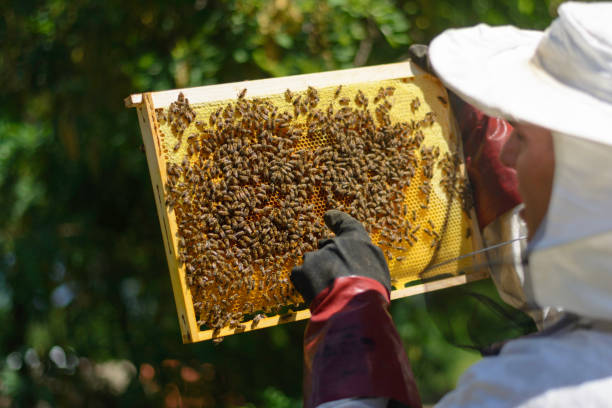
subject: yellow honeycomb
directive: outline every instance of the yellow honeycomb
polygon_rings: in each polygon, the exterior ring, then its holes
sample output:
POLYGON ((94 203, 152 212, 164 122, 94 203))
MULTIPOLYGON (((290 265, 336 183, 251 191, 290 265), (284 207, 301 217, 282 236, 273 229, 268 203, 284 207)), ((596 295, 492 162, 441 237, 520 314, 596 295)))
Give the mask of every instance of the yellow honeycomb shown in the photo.
MULTIPOLYGON (((462 204, 456 194, 451 201, 440 185, 443 175, 437 162, 430 182, 432 187, 427 204, 424 194, 419 188, 427 178, 423 175, 422 167, 418 168, 409 186, 404 189, 404 203, 410 211, 408 217, 413 224, 421 225, 415 234, 419 241, 411 245, 402 243, 381 247, 387 256, 394 289, 400 289, 417 281, 445 274, 455 274, 462 269, 470 266, 471 261, 469 257, 460 261, 449 262, 439 267, 432 267, 472 251, 472 240, 470 234, 472 221, 462 209, 462 204), (433 241, 439 236, 439 246, 433 241)), ((420 128, 425 136, 421 146, 439 148, 439 159, 447 154, 460 153, 460 140, 455 132, 446 92, 437 79, 429 75, 419 75, 413 77, 361 83, 341 87, 340 97, 334 97, 338 87, 316 88, 320 99, 318 107, 325 110, 332 103, 335 112, 342 107, 339 102, 342 97, 348 97, 354 108, 354 97, 360 89, 370 101, 368 108, 373 115, 376 106, 373 101, 381 87, 393 87, 396 91, 386 99, 393 105, 389 112, 392 123, 422 121, 428 112, 433 112, 435 119, 433 125, 420 128), (411 105, 418 98, 420 106, 411 105)), ((187 142, 174 151, 178 141, 167 123, 158 124, 162 142, 163 159, 168 163, 181 164, 186 154, 187 142)), ((234 301, 233 310, 240 311, 246 301, 254 304, 256 310, 265 310, 264 290, 249 291, 242 289, 234 301)), ((224 100, 211 103, 190 105, 197 114, 196 119, 208 123, 208 117, 214 111, 232 101, 224 100)), ((329 141, 322 138, 310 139, 304 132, 295 150, 312 149, 321 146, 329 145, 329 141)), ((286 102, 282 93, 264 97, 278 108, 279 112, 286 111, 293 113, 293 104, 286 102)), ((309 203, 313 204, 317 215, 321 217, 327 209, 325 200, 317 194, 309 196, 309 203)), ((191 287, 193 300, 220 295, 215 291, 205 293, 191 287)), ((294 262, 288 262, 277 267, 282 270, 281 277, 288 278, 294 262)), ((185 136, 197 132, 194 120, 184 132, 185 136)), ((380 231, 372 230, 371 236, 373 243, 379 243, 380 231)), ((292 126, 305 123, 305 114, 292 121, 292 126)), ((415 151, 420 163, 422 158, 420 148, 415 151)), ((253 276, 257 283, 263 276, 253 276)), ((289 303, 297 303, 300 298, 295 298, 289 303)))

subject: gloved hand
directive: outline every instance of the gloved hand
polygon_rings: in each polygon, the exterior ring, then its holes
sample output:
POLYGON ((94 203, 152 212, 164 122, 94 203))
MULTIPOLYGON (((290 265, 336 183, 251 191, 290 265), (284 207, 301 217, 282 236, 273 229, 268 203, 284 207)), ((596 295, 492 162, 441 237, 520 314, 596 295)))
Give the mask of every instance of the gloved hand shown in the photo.
POLYGON ((336 278, 347 276, 364 276, 375 280, 382 284, 389 292, 391 291, 390 274, 387 264, 381 249, 373 245, 368 234, 362 225, 352 216, 337 210, 330 210, 325 213, 324 218, 325 223, 334 233, 336 237, 320 240, 318 251, 306 253, 304 257, 303 265, 294 267, 290 277, 293 284, 308 304, 322 291, 332 285, 336 278))
POLYGON ((327 402, 350 398, 370 397, 390 399, 405 406, 416 408, 422 406, 404 346, 388 311, 390 299, 390 274, 382 251, 372 243, 364 227, 352 216, 336 210, 329 210, 324 217, 326 225, 337 235, 333 238, 324 239, 319 242, 319 250, 305 254, 303 265, 294 268, 291 275, 292 283, 308 303, 311 311, 311 317, 304 336, 304 407, 313 408, 327 402))

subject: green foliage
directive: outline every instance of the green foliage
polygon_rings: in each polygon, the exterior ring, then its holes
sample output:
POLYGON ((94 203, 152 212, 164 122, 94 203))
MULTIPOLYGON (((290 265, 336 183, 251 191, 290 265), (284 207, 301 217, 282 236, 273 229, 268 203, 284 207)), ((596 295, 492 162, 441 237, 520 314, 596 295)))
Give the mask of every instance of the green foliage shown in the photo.
MULTIPOLYGON (((0 233, 0 325, 0 406, 174 406, 299 406, 301 395, 301 351, 303 322, 230 338, 217 347, 209 343, 182 346, 145 157, 141 152, 136 112, 124 109, 122 99, 132 92, 218 83, 400 61, 405 58, 408 44, 428 41, 445 28, 486 22, 541 29, 549 24, 556 4, 527 0, 394 1, 390 0, 192 0, 133 2, 110 0, 51 0, 34 2, 25 0, 5 5, 0 20, 0 233)), ((393 305, 394 315, 415 367, 424 401, 433 402, 451 388, 461 370, 477 357, 447 344, 426 310, 423 299, 411 299, 393 305)))

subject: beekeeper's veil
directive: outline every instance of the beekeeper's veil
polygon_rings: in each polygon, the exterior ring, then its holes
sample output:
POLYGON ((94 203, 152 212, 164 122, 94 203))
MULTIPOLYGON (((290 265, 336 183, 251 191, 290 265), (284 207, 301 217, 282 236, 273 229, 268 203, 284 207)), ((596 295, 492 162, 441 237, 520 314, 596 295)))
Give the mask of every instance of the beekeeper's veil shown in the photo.
POLYGON ((612 320, 612 3, 581 3, 567 2, 558 7, 559 16, 545 32, 521 30, 511 26, 491 27, 486 25, 446 31, 435 39, 430 46, 429 55, 433 68, 445 85, 465 100, 492 116, 502 117, 512 121, 531 123, 551 130, 554 138, 555 172, 552 194, 547 216, 528 246, 528 267, 523 282, 523 288, 528 298, 542 307, 557 307, 588 318, 612 320))

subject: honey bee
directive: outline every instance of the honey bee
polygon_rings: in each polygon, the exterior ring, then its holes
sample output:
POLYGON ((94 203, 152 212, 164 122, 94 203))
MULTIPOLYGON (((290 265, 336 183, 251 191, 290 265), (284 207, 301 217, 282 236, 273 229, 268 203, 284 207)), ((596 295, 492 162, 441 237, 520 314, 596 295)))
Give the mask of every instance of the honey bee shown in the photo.
POLYGON ((285 100, 286 102, 290 103, 292 101, 293 95, 289 88, 287 89, 284 94, 285 100))
POLYGON ((382 99, 385 97, 385 91, 383 87, 380 87, 377 94, 374 99, 374 104, 376 104, 382 99))
POLYGON ((340 94, 342 89, 342 85, 339 85, 336 90, 334 94, 334 99, 337 99, 340 94))
POLYGON ((368 101, 364 94, 361 90, 358 90, 357 94, 354 101, 357 106, 360 106, 367 107, 368 103, 368 101))
POLYGON ((167 115, 165 113, 163 108, 159 108, 155 109, 155 110, 157 122, 161 124, 165 123, 168 119, 167 115))

